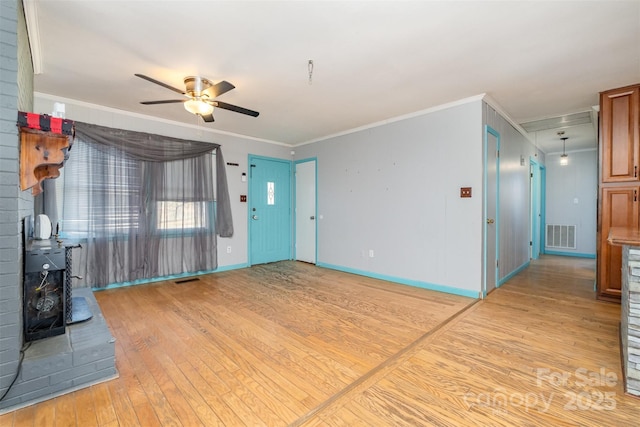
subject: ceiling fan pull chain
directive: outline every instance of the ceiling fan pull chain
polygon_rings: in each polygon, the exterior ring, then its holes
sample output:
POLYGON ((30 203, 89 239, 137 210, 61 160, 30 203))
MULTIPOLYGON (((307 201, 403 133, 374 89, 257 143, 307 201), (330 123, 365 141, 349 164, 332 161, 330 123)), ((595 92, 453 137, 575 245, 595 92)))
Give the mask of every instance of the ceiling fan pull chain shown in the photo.
POLYGON ((312 85, 312 81, 313 69, 314 65, 313 60, 309 60, 308 63, 309 81, 308 80, 309 85, 312 85))

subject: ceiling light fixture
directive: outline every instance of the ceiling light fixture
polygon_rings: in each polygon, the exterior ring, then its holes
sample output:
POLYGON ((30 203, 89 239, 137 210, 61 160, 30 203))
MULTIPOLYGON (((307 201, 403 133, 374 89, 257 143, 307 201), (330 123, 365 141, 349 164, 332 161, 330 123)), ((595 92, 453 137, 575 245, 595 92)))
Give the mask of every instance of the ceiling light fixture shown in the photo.
POLYGON ((560 157, 560 165, 564 166, 568 164, 568 156, 565 151, 566 139, 567 141, 568 137, 564 137, 565 132, 563 131, 558 131, 557 134, 563 142, 563 152, 561 156, 560 157))
POLYGON ((565 144, 568 137, 562 137, 563 145, 563 153, 560 157, 560 165, 562 165, 564 166, 568 164, 568 156, 565 151, 565 144))
POLYGON ((214 107, 210 104, 206 102, 199 99, 194 98, 184 102, 184 106, 187 111, 193 114, 201 115, 202 116, 206 116, 212 114, 214 107))

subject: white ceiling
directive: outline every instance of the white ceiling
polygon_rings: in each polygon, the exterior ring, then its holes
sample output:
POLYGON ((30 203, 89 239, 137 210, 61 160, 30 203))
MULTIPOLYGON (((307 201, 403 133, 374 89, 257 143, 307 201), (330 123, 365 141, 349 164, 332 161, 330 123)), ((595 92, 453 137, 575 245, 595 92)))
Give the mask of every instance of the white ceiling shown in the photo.
MULTIPOLYGON (((522 1, 518 2, 456 1, 189 1, 25 0, 31 41, 41 57, 41 73, 34 78, 36 92, 192 124, 198 119, 178 104, 144 106, 138 102, 174 98, 175 93, 134 76, 138 72, 183 89, 183 77, 197 74, 215 81, 227 80, 237 87, 218 99, 262 113, 256 118, 218 109, 214 113, 216 121, 202 126, 260 139, 294 145, 487 92, 517 123, 585 111, 598 104, 598 92, 640 82, 640 1, 522 1), (314 60, 313 77, 309 85, 308 60, 314 60)), ((554 130, 531 136, 548 152, 562 150, 554 130)), ((583 126, 587 133, 585 146, 597 146, 593 125, 583 126)), ((566 150, 577 147, 570 138, 566 150)))

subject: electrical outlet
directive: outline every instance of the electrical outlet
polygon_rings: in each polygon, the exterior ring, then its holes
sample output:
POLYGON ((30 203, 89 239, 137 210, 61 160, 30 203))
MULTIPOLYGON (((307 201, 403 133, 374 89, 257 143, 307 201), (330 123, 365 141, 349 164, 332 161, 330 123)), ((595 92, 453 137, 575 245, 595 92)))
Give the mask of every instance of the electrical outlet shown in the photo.
POLYGON ((228 252, 226 253, 231 253, 232 251, 232 250, 231 246, 227 246, 226 251, 228 252))
POLYGON ((461 187, 460 190, 460 197, 463 198, 468 198, 472 197, 472 188, 470 187, 461 187))
POLYGON ((374 251, 375 250, 371 249, 369 251, 369 257, 372 258, 374 257, 374 251))

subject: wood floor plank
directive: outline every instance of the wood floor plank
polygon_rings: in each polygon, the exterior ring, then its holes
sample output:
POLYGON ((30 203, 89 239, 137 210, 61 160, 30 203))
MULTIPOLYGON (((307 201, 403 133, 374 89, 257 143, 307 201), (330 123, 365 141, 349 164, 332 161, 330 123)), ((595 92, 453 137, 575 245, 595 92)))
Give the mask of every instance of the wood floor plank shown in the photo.
POLYGON ((91 387, 91 391, 93 396, 94 406, 96 412, 96 416, 99 425, 103 426, 113 422, 117 422, 117 417, 113 405, 107 383, 101 383, 91 387))
MULTIPOLYGON (((34 406, 35 410, 34 417, 34 425, 40 427, 50 427, 55 426, 55 418, 56 414, 55 407, 55 399, 51 399, 42 402, 34 406)), ((0 425, 3 425, 0 421, 0 425)))
POLYGON ((179 426, 177 415, 167 400, 159 386, 148 369, 144 361, 140 356, 139 352, 126 332, 122 331, 115 345, 127 347, 125 360, 117 360, 117 367, 125 363, 129 363, 131 368, 135 373, 135 378, 125 377, 117 380, 125 382, 125 386, 129 381, 135 381, 134 391, 133 395, 138 397, 134 406, 135 408, 144 407, 148 405, 152 407, 156 417, 160 421, 161 425, 170 426, 179 426), (143 389, 146 399, 142 397, 138 390, 138 385, 143 389))
POLYGON ((29 427, 34 425, 35 408, 31 407, 25 407, 16 411, 15 416, 12 423, 16 426, 24 426, 29 427))
POLYGON ((18 411, 12 411, 14 412, 3 413, 5 414, 0 414, 0 426, 4 426, 9 427, 15 426, 14 421, 15 417, 15 413, 18 411))
POLYGON ((163 353, 162 346, 158 346, 154 344, 152 348, 142 348, 140 353, 142 358, 150 373, 162 394, 161 398, 166 400, 175 413, 180 423, 184 425, 197 426, 202 424, 183 394, 167 373, 162 365, 158 360, 159 357, 163 357, 163 353))
MULTIPOLYGON (((136 372, 133 368, 133 366, 122 346, 116 345, 115 357, 118 362, 118 371, 121 382, 125 385, 124 389, 133 407, 147 402, 148 398, 139 380, 136 372)), ((124 331, 118 335, 125 336, 124 331)))
POLYGON ((211 407, 222 425, 242 425, 243 423, 236 413, 224 402, 221 396, 229 391, 224 390, 221 394, 215 389, 207 379, 200 374, 202 373, 214 382, 220 381, 218 377, 203 366, 200 366, 199 369, 194 368, 189 362, 182 362, 178 367, 207 405, 211 407))
MULTIPOLYGON (((283 398, 275 387, 271 387, 269 392, 264 392, 264 387, 258 383, 268 381, 268 379, 261 379, 261 373, 254 370, 252 363, 245 359, 252 359, 251 352, 244 346, 242 341, 238 342, 232 342, 220 335, 220 340, 230 347, 228 350, 234 354, 234 358, 241 368, 234 376, 246 371, 249 375, 243 377, 243 383, 251 385, 254 394, 262 395, 261 401, 265 402, 270 407, 271 411, 280 412, 287 412, 287 407, 282 405, 282 402, 289 402, 296 403, 291 396, 283 398)), ((168 364, 172 362, 168 358, 164 358, 164 363, 168 364)), ((174 373, 177 371, 168 368, 167 372, 174 373)), ((184 357, 180 354, 174 354, 175 358, 184 357)), ((176 377, 173 382, 178 382, 182 378, 176 377)), ((242 332, 237 332, 238 339, 242 332)), ((273 376, 277 376, 276 372, 272 372, 273 376)), ((267 369, 263 364, 262 370, 267 369)), ((293 413, 289 417, 296 417, 293 413)), ((268 387, 273 384, 267 384, 268 387)), ((254 360, 254 362, 261 362, 254 360)))
POLYGON ((76 411, 76 422, 78 426, 85 426, 89 427, 98 425, 98 422, 94 404, 93 396, 90 388, 84 388, 86 389, 79 390, 73 393, 74 400, 76 411))
POLYGON ((218 375, 231 387, 232 392, 228 393, 223 396, 224 401, 242 418, 248 423, 255 422, 261 425, 273 426, 286 425, 285 421, 272 411, 269 404, 264 402, 254 393, 255 386, 252 382, 247 383, 245 375, 239 376, 240 371, 234 373, 222 372, 218 375))
POLYGON ((134 410, 141 426, 148 427, 159 427, 163 425, 158 418, 151 404, 151 402, 147 401, 146 402, 142 401, 138 405, 134 406, 134 410))
MULTIPOLYGON (((222 339, 221 342, 229 346, 237 346, 234 350, 234 358, 240 370, 249 371, 254 370, 254 366, 260 365, 259 371, 255 371, 255 376, 262 375, 266 377, 259 382, 265 383, 263 385, 274 390, 285 390, 289 397, 282 401, 287 401, 298 402, 303 400, 307 397, 306 393, 284 377, 276 370, 272 368, 271 360, 268 356, 270 349, 264 345, 260 345, 261 341, 258 337, 263 332, 262 328, 247 321, 243 318, 222 308, 217 312, 238 327, 233 331, 226 330, 221 324, 219 329, 226 332, 228 339, 222 339), (277 381, 277 385, 272 383, 277 381)), ((304 410, 304 408, 295 408, 300 409, 304 410)))
POLYGON ((77 423, 76 419, 76 415, 75 400, 72 394, 70 393, 55 398, 56 409, 55 424, 56 427, 75 427, 77 423))
POLYGON ((123 381, 112 381, 107 384, 108 386, 115 413, 119 424, 134 427, 141 426, 133 406, 128 396, 126 385, 123 381))
POLYGON ((180 393, 191 407, 202 424, 206 426, 219 426, 223 425, 222 421, 210 407, 190 381, 167 354, 157 354, 157 359, 179 391, 180 393))

